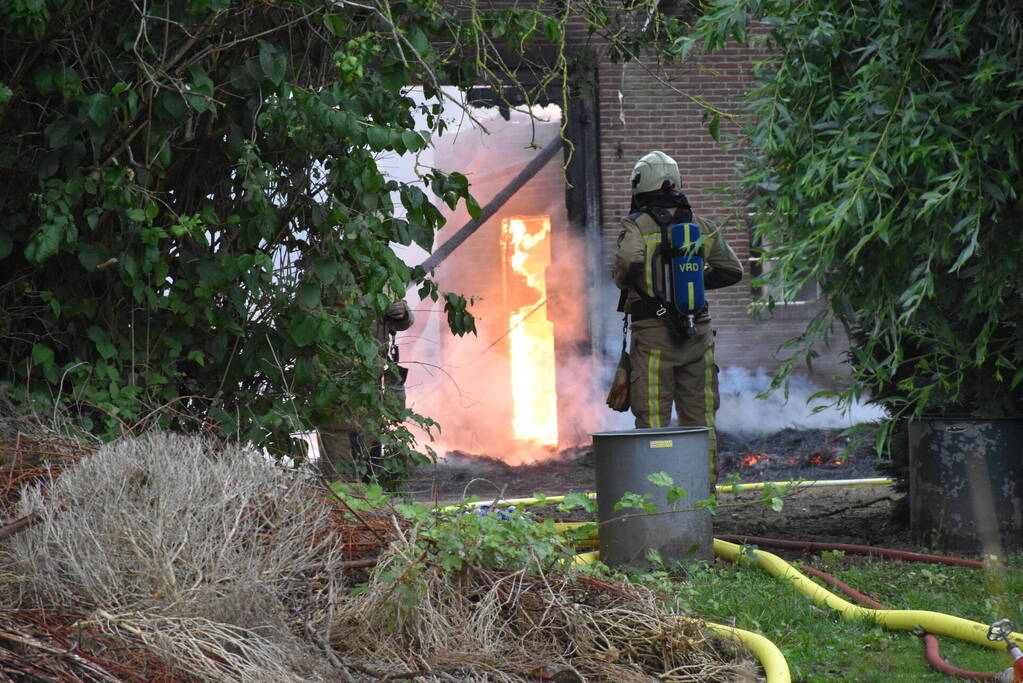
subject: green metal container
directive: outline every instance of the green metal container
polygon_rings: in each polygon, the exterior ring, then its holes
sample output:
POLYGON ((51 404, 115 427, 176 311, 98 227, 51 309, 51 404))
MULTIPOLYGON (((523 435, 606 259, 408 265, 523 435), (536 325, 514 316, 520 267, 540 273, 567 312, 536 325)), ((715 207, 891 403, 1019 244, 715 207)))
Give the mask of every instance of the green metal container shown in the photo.
POLYGON ((649 568, 648 552, 652 549, 657 551, 666 564, 711 558, 713 554, 712 518, 706 508, 693 508, 694 503, 707 499, 711 491, 709 455, 710 429, 706 427, 676 427, 640 429, 597 433, 593 434, 598 509, 600 558, 607 565, 649 568), (647 495, 659 514, 644 514, 644 510, 633 508, 615 509, 615 505, 627 493, 647 495), (648 476, 659 472, 668 473, 675 486, 687 491, 686 497, 668 505, 668 488, 651 483, 648 476))

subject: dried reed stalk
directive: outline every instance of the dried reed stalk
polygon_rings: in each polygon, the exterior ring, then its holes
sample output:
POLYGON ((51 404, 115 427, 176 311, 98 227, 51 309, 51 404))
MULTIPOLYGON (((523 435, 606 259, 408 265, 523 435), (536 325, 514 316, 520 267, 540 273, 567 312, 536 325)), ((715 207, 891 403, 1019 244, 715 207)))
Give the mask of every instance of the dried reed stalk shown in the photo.
MULTIPOLYGON (((45 497, 40 486, 24 490, 20 513, 39 515, 41 522, 10 538, 1 571, 19 579, 6 581, 12 604, 119 616, 106 620, 109 627, 155 649, 174 667, 202 679, 226 668, 243 671, 242 660, 252 659, 256 670, 273 660, 273 680, 290 680, 277 670, 291 671, 291 677, 338 675, 326 657, 305 636, 308 629, 328 633, 332 599, 343 592, 345 551, 336 531, 336 512, 305 474, 283 469, 255 450, 236 447, 217 448, 204 439, 155 433, 106 445, 47 484, 45 497), (245 653, 225 658, 222 651, 245 653)), ((238 680, 255 680, 247 673, 238 680)))
POLYGON ((723 656, 707 641, 697 622, 666 612, 655 595, 647 590, 594 580, 584 576, 546 577, 523 572, 503 573, 470 568, 453 574, 427 564, 409 571, 407 566, 419 558, 411 535, 394 545, 380 560, 384 575, 377 571, 364 592, 340 605, 333 644, 348 660, 394 673, 416 671, 416 681, 525 681, 560 674, 564 680, 623 682, 756 681, 755 665, 723 656), (402 605, 392 577, 401 574, 415 593, 415 604, 402 605))

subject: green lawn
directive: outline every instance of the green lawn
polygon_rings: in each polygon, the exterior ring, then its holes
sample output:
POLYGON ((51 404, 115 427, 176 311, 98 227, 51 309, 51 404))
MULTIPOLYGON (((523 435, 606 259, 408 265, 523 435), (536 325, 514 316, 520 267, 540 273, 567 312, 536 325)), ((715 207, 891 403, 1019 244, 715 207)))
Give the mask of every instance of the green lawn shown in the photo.
MULTIPOLYGON (((922 683, 953 680, 935 671, 925 660, 922 639, 908 632, 887 630, 866 621, 844 621, 836 612, 813 605, 809 599, 759 568, 717 560, 712 563, 690 567, 678 583, 683 604, 693 613, 710 620, 758 632, 772 640, 786 656, 794 682, 832 681, 883 682, 902 681, 922 683)), ((1008 617, 1019 631, 1023 625, 1023 558, 1014 558, 1005 570, 997 572, 939 565, 880 560, 826 553, 812 560, 812 564, 893 609, 916 609, 937 611, 985 623, 1008 617)), ((1010 665, 1009 654, 939 636, 941 654, 949 663, 964 669, 992 672, 1010 665)))

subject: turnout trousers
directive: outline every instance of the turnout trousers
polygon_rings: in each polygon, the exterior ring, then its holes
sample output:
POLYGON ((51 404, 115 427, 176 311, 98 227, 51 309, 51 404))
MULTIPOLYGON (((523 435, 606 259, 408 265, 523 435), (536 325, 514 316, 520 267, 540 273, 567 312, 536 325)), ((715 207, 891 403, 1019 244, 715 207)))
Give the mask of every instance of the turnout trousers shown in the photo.
POLYGON ((715 428, 715 413, 719 406, 718 383, 718 369, 714 362, 713 332, 709 321, 696 324, 696 334, 681 341, 674 339, 665 324, 655 319, 634 322, 631 328, 631 343, 630 354, 632 369, 630 392, 630 405, 637 428, 670 427, 672 407, 674 406, 679 426, 706 426, 710 428, 710 474, 712 483, 716 481, 716 462, 717 442, 715 428))

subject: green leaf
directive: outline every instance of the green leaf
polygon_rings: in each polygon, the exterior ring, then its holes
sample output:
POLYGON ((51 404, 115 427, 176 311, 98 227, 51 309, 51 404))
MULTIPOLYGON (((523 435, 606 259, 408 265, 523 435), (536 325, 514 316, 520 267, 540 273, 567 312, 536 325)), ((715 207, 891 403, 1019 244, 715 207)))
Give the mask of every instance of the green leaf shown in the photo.
POLYGON ((133 117, 137 114, 139 95, 134 91, 129 91, 127 98, 127 109, 129 117, 133 117))
POLYGON ((117 354, 116 349, 105 332, 97 326, 93 325, 86 328, 87 335, 94 343, 97 350, 104 360, 108 360, 113 359, 117 354))
POLYGON ((48 65, 38 68, 34 75, 34 83, 38 92, 43 95, 49 95, 56 92, 54 69, 48 65))
POLYGON ((782 498, 776 496, 771 498, 770 503, 770 508, 776 512, 779 512, 783 509, 784 503, 782 498))
POLYGON ((448 571, 456 571, 461 570, 464 564, 463 560, 459 556, 452 554, 445 554, 442 558, 441 563, 441 567, 448 571))
POLYGON ((205 366, 205 356, 201 350, 193 349, 187 354, 187 358, 202 367, 205 366))
POLYGON ((321 289, 319 284, 314 282, 306 282, 301 285, 299 291, 299 299, 306 308, 311 309, 315 309, 320 305, 321 297, 321 289))
POLYGON ((197 63, 189 68, 189 73, 192 79, 191 86, 192 90, 210 96, 214 94, 215 87, 213 81, 205 71, 197 63))
POLYGON ((385 505, 389 501, 389 496, 379 484, 374 483, 368 485, 362 490, 362 494, 373 508, 379 508, 385 505))
POLYGON ((664 561, 660 552, 655 548, 648 548, 645 554, 645 559, 655 567, 664 568, 664 561))
POLYGON ((712 496, 712 497, 704 500, 698 501, 694 504, 694 509, 706 509, 713 516, 717 514, 718 510, 718 501, 716 497, 712 496))
POLYGON ((660 471, 649 474, 647 477, 648 481, 649 481, 656 486, 665 488, 673 486, 674 482, 673 478, 667 473, 663 471, 660 471))
POLYGON ((400 92, 407 87, 410 81, 411 77, 408 70, 400 63, 396 63, 388 68, 383 68, 380 74, 380 81, 384 88, 392 92, 400 92))
POLYGON ((54 351, 45 345, 37 343, 33 345, 32 352, 33 365, 38 365, 47 366, 52 364, 54 360, 54 351))
POLYGON ((473 196, 467 196, 465 200, 466 209, 472 219, 475 220, 479 218, 481 214, 481 208, 473 196))
POLYGON ((85 97, 84 101, 85 107, 85 113, 88 119, 98 126, 102 127, 106 125, 110 115, 114 108, 115 102, 113 98, 102 93, 94 93, 85 97))
POLYGON ((159 111, 164 114, 164 118, 168 118, 175 121, 185 118, 188 114, 188 110, 184 100, 177 92, 163 91, 157 97, 157 106, 159 111))
POLYGON ((69 67, 65 64, 61 63, 54 69, 53 82, 57 89, 64 98, 69 100, 80 94, 81 90, 81 80, 77 72, 69 67))
POLYGON ((134 222, 146 222, 147 218, 146 213, 142 208, 132 207, 125 210, 125 215, 134 222))
POLYGON ((597 535, 599 531, 599 525, 595 524, 585 524, 580 526, 568 528, 565 532, 565 536, 570 540, 577 541, 587 540, 597 535))
POLYGON ((708 129, 711 136, 716 142, 720 140, 719 128, 720 124, 720 113, 715 112, 712 117, 708 129))
POLYGON ((657 511, 655 506, 650 502, 651 494, 638 494, 630 492, 625 492, 617 502, 613 506, 615 510, 628 509, 640 509, 653 514, 657 511))
POLYGON ((330 285, 336 280, 339 267, 337 261, 325 259, 318 260, 314 267, 317 276, 323 285, 330 285))
POLYGON ((543 26, 546 37, 553 43, 558 43, 562 36, 562 31, 561 26, 557 19, 550 17, 546 17, 543 23, 543 26))
POLYGON ((684 489, 679 487, 671 486, 668 490, 666 498, 669 505, 681 500, 687 496, 687 491, 684 489))
POLYGON ((67 218, 59 217, 59 219, 39 226, 30 239, 25 249, 25 257, 31 262, 39 264, 57 254, 64 240, 67 222, 67 218))
POLYGON ((336 14, 325 14, 323 18, 324 26, 334 35, 339 37, 344 36, 347 32, 349 24, 344 17, 336 14))
POLYGON ((384 127, 376 125, 371 125, 366 129, 367 141, 370 148, 376 152, 384 151, 388 147, 390 140, 390 130, 384 127))
POLYGON ((402 140, 408 152, 416 152, 422 147, 422 140, 416 132, 411 130, 405 130, 401 132, 402 140))
POLYGON ((424 505, 418 504, 396 503, 394 506, 395 511, 411 521, 416 523, 423 524, 430 522, 433 518, 433 514, 431 510, 424 505))
POLYGON ((77 120, 66 118, 61 118, 48 125, 44 132, 47 142, 48 147, 52 149, 65 146, 74 139, 81 130, 81 127, 77 120))
POLYGON ((559 504, 558 509, 565 512, 580 508, 587 511, 592 512, 596 510, 596 502, 588 497, 586 494, 576 493, 564 495, 563 503, 559 504))
POLYGON ((320 329, 320 323, 317 317, 309 315, 303 315, 297 324, 293 325, 290 330, 291 339, 300 347, 304 347, 309 345, 318 338, 320 329))
POLYGON ((417 25, 412 25, 408 32, 408 39, 413 48, 421 55, 427 55, 430 50, 430 45, 429 40, 423 30, 417 25))
POLYGON ((363 359, 369 361, 377 357, 379 350, 376 339, 371 337, 362 336, 354 340, 354 348, 357 354, 363 359))
POLYGON ((185 98, 188 103, 196 112, 201 113, 214 110, 215 106, 211 99, 214 93, 215 88, 213 82, 203 69, 197 65, 193 65, 189 70, 192 80, 188 86, 185 98))
POLYGON ((284 82, 287 66, 287 57, 278 47, 266 41, 260 41, 259 54, 259 63, 263 76, 275 85, 279 85, 284 82))

